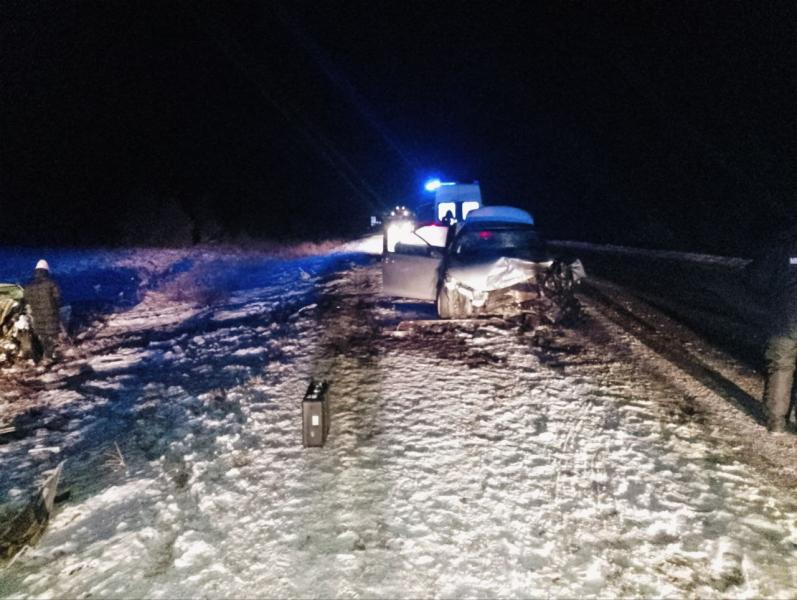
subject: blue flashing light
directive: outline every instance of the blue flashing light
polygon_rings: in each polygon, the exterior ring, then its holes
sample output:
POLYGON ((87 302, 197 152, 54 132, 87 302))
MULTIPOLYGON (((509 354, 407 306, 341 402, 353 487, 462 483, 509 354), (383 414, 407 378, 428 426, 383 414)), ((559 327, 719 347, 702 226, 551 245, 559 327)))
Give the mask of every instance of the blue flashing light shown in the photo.
POLYGON ((424 187, 426 191, 431 192, 435 191, 441 187, 442 183, 439 179, 435 178, 429 180, 425 183, 424 187))
POLYGON ((456 185, 456 182, 444 182, 437 178, 434 178, 427 181, 424 185, 425 190, 429 192, 433 192, 444 186, 451 186, 456 185))

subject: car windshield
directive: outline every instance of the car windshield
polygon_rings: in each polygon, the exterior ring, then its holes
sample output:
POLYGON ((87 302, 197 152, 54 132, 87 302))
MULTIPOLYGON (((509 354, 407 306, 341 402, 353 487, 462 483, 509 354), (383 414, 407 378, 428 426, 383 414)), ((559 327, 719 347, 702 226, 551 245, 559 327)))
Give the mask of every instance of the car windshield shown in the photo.
POLYGON ((544 243, 534 229, 530 227, 475 227, 464 230, 455 241, 454 252, 457 256, 500 255, 513 257, 536 258, 544 253, 544 243))

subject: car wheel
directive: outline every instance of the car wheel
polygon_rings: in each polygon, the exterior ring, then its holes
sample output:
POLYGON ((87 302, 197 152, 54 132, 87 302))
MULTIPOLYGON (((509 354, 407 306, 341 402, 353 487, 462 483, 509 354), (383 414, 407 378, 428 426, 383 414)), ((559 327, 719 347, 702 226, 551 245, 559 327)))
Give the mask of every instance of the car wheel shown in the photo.
POLYGON ((436 305, 438 317, 442 319, 449 319, 454 317, 451 306, 451 300, 447 288, 442 287, 438 293, 436 305))

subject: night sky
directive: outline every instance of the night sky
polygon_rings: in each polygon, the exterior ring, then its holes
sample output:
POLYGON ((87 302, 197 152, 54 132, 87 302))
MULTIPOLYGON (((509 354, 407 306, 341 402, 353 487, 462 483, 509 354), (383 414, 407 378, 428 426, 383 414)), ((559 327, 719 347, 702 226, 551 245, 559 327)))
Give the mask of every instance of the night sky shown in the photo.
POLYGON ((797 185, 797 9, 789 2, 596 3, 422 2, 7 2, 0 3, 0 244, 178 243, 190 239, 228 237, 318 239, 362 232, 370 215, 392 204, 417 202, 426 177, 481 182, 486 202, 528 207, 551 237, 710 251, 723 254, 749 254, 796 211, 797 185))

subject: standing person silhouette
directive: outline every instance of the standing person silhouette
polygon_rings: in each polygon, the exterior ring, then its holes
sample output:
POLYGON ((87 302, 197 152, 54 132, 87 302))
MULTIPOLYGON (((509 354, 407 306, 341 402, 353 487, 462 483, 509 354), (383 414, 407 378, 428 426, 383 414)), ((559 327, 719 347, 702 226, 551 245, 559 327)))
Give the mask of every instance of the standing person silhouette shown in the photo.
POLYGON ((29 283, 24 286, 24 298, 30 309, 32 321, 33 332, 41 347, 41 358, 49 362, 54 360, 60 329, 60 290, 58 285, 52 277, 46 260, 40 259, 36 265, 33 277, 29 283))
POLYGON ((768 337, 765 354, 766 376, 764 403, 766 411, 767 427, 772 433, 786 432, 788 415, 794 393, 793 387, 797 360, 797 227, 791 227, 775 238, 774 243, 748 266, 746 275, 748 285, 752 286, 769 313, 768 337))

